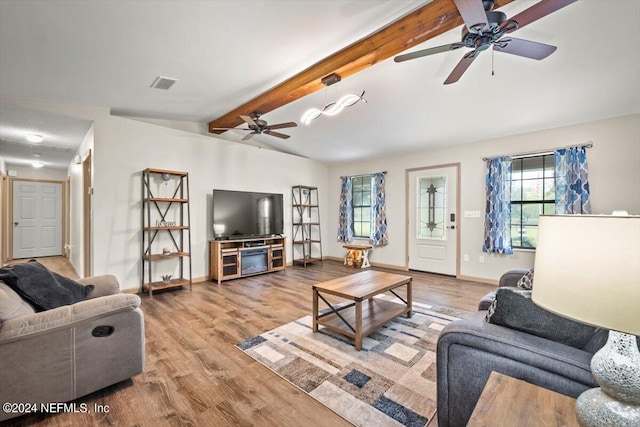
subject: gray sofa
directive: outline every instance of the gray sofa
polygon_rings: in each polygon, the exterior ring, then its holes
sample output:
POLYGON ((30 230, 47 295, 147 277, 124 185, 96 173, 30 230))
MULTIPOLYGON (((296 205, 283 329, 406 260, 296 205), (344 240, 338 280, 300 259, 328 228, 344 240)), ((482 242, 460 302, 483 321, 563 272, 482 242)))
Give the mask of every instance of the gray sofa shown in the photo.
MULTIPOLYGON (((607 331, 599 330, 583 348, 577 348, 506 327, 485 322, 486 311, 481 311, 470 318, 450 323, 443 330, 437 342, 437 404, 438 426, 443 427, 457 427, 466 425, 491 372, 496 371, 575 398, 584 391, 597 386, 591 373, 590 362, 593 355, 606 341, 607 331)), ((513 286, 526 270, 508 271, 500 281, 500 286, 513 286)), ((480 303, 480 308, 487 308, 490 295, 480 303)))
MULTIPOLYGON (((117 279, 112 275, 94 277, 80 280, 80 284, 94 284, 95 288, 87 300, 41 312, 23 314, 4 320, 0 326, 0 402, 33 403, 67 402, 129 378, 143 371, 145 348, 143 312, 138 308, 141 299, 136 295, 120 293, 117 279)), ((0 421, 22 415, 21 413, 8 413, 3 409, 0 413, 0 421)), ((0 294, 0 298, 13 298, 18 295, 6 291, 0 294)))

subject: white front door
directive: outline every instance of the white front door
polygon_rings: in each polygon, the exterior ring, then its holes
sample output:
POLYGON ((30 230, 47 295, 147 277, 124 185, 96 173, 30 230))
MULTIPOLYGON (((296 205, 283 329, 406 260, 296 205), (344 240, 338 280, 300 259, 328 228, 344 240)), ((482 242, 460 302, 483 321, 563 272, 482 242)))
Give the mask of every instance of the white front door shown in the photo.
POLYGON ((62 183, 55 183, 13 180, 13 259, 62 255, 62 183))
POLYGON ((423 169, 408 172, 408 265, 409 269, 456 276, 457 260, 457 166, 423 169))

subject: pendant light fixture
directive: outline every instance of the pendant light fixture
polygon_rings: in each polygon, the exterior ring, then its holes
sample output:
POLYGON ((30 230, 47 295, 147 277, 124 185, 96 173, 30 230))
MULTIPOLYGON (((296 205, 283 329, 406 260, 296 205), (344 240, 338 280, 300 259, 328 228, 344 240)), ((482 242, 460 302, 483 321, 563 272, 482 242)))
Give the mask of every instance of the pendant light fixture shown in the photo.
MULTIPOLYGON (((301 118, 301 122, 306 125, 310 124, 314 120, 322 115, 329 116, 334 116, 340 113, 345 108, 353 105, 360 101, 367 102, 364 97, 365 91, 364 91, 359 95, 351 93, 343 96, 336 101, 326 104, 322 109, 312 108, 306 111, 301 118)), ((322 82, 327 87, 341 80, 340 76, 334 73, 323 78, 322 82)))

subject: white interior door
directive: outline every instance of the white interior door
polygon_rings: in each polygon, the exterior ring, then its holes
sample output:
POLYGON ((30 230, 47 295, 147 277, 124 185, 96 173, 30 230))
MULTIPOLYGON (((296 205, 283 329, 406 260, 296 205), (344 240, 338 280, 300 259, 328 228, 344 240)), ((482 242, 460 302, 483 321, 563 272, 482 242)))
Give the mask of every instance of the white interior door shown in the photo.
POLYGON ((62 183, 55 183, 28 181, 19 181, 13 180, 13 259, 62 255, 62 183))
POLYGON ((408 193, 409 202, 408 221, 408 269, 451 275, 456 275, 457 259, 457 166, 452 166, 412 171, 408 173, 409 188, 408 193))

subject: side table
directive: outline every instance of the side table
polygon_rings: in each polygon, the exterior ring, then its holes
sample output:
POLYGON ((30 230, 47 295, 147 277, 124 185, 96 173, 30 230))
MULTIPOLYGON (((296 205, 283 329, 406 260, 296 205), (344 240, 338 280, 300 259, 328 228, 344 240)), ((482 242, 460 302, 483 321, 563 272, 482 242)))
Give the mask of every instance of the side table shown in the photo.
POLYGON ((368 256, 369 251, 374 247, 370 245, 353 245, 347 244, 342 247, 348 250, 348 251, 345 257, 344 265, 356 268, 363 268, 370 267, 368 256))
POLYGON ((554 426, 579 427, 575 413, 575 399, 547 389, 493 371, 490 376, 476 405, 467 426, 512 426, 527 427, 554 426))

